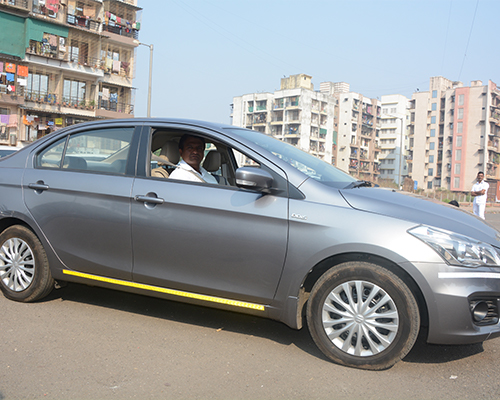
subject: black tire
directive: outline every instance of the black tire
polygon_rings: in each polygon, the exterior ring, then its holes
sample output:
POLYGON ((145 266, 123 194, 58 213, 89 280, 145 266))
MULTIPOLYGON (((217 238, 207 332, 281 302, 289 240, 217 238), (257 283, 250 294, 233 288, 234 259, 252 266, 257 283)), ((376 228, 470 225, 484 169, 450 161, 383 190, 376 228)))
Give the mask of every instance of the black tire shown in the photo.
POLYGON ((8 228, 0 234, 0 288, 6 298, 21 302, 32 302, 40 299, 48 295, 54 287, 54 281, 51 275, 46 254, 41 243, 35 234, 27 228, 19 225, 15 225, 8 228))
POLYGON ((308 327, 312 337, 318 347, 325 355, 336 363, 350 367, 373 370, 381 370, 389 368, 408 354, 417 339, 420 323, 420 316, 417 301, 408 286, 396 275, 383 267, 365 262, 347 262, 334 267, 327 271, 315 284, 308 299, 307 312, 308 327), (360 299, 357 295, 358 290, 364 294, 360 299))

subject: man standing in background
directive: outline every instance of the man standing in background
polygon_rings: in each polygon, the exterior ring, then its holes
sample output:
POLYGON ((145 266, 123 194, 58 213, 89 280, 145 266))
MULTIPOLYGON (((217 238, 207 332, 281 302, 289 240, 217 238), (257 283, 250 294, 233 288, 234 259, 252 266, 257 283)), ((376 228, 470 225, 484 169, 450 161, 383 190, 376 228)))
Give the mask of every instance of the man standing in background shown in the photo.
POLYGON ((474 198, 473 205, 473 213, 483 219, 485 219, 485 209, 487 198, 487 192, 489 187, 488 183, 484 181, 484 174, 481 170, 477 175, 477 183, 474 184, 472 188, 471 194, 474 198))

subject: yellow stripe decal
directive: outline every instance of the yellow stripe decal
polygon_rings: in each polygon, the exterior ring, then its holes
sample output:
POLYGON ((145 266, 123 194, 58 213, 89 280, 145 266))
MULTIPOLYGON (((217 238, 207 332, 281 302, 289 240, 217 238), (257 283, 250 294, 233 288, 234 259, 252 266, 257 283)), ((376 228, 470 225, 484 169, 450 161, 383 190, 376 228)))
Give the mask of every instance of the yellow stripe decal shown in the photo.
POLYGON ((232 306, 252 309, 264 311, 265 307, 262 305, 223 298, 210 296, 188 292, 154 286, 115 279, 67 270, 63 270, 64 274, 70 275, 87 279, 136 288, 158 292, 176 296, 223 304, 232 306))

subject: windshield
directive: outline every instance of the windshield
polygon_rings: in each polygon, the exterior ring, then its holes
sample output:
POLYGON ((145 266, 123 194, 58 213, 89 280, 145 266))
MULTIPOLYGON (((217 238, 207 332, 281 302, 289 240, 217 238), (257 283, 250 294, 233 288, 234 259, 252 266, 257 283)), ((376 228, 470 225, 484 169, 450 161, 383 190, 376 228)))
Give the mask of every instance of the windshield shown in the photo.
POLYGON ((344 188, 352 184, 356 179, 342 171, 331 165, 289 144, 259 132, 243 129, 233 128, 235 129, 227 129, 236 135, 242 137, 263 148, 306 175, 311 178, 327 185, 340 188, 344 188))

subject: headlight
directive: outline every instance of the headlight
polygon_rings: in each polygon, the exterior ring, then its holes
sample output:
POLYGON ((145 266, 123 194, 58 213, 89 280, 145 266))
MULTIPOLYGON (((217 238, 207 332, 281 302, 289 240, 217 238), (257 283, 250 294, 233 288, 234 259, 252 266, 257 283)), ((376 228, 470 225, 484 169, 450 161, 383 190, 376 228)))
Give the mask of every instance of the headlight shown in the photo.
POLYGON ((471 267, 486 266, 500 266, 500 256, 497 250, 492 246, 486 243, 455 233, 438 230, 437 229, 421 225, 407 231, 430 246, 439 253, 441 257, 450 264, 454 265, 471 267))

